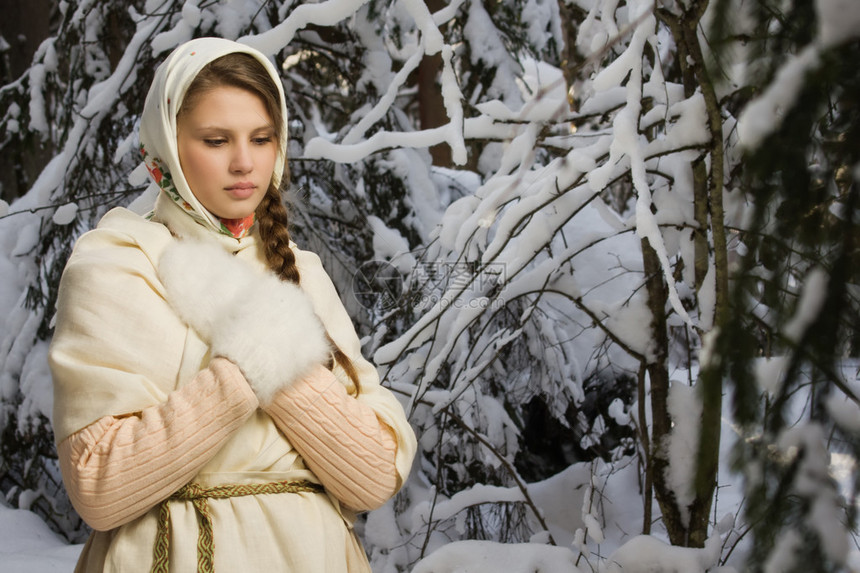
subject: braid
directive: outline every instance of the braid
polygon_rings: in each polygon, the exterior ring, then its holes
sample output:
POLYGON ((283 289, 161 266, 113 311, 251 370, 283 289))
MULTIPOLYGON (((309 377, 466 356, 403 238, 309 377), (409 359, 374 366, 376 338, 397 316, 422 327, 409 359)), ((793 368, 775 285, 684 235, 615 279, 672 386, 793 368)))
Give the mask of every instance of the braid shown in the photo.
MULTIPOLYGON (((260 236, 267 262, 271 268, 281 280, 299 284, 300 276, 296 263, 296 258, 290 246, 290 235, 288 229, 288 214, 277 189, 274 185, 270 185, 256 212, 260 236)), ((356 394, 361 390, 358 375, 352 362, 349 358, 335 343, 327 333, 327 339, 333 351, 334 362, 340 366, 354 384, 356 394)), ((284 181, 288 179, 285 173, 284 181)))
POLYGON ((300 279, 295 256, 290 246, 290 236, 288 228, 288 216, 287 211, 281 200, 278 190, 271 184, 257 209, 257 219, 259 227, 259 232, 264 249, 264 253, 269 266, 282 280, 298 284, 300 279))

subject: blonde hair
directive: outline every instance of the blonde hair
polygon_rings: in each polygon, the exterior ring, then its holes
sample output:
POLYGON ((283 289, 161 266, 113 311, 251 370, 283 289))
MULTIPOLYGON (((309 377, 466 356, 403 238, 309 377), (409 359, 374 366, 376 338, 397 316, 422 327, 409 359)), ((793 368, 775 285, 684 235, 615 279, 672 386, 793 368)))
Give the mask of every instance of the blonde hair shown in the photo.
MULTIPOLYGON (((280 93, 263 64, 250 54, 238 52, 225 55, 212 61, 201 70, 190 85, 180 107, 179 114, 186 113, 196 105, 201 96, 218 87, 229 86, 246 90, 260 97, 272 121, 276 140, 280 142, 288 135, 284 131, 284 119, 280 102, 280 93)), ((272 181, 255 213, 262 247, 269 268, 283 281, 300 284, 300 275, 297 267, 295 254, 290 246, 289 221, 288 212, 282 200, 280 189, 272 181)), ((342 368, 355 386, 355 393, 359 391, 358 375, 352 362, 327 334, 332 349, 334 362, 342 368)), ((289 170, 285 160, 281 182, 285 187, 289 181, 289 170)))

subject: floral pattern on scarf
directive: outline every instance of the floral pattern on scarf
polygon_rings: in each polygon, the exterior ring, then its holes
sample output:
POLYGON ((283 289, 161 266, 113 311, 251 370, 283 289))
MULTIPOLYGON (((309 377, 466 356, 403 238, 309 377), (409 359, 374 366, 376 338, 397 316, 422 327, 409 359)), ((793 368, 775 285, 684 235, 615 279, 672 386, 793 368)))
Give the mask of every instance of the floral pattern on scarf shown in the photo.
MULTIPOLYGON (((148 153, 145 147, 141 143, 140 150, 145 165, 153 180, 160 189, 178 205, 193 219, 200 224, 206 226, 206 221, 180 194, 175 185, 172 177, 164 162, 148 153)), ((227 219, 219 218, 221 233, 238 239, 247 236, 256 219, 253 213, 247 217, 239 219, 227 219)))

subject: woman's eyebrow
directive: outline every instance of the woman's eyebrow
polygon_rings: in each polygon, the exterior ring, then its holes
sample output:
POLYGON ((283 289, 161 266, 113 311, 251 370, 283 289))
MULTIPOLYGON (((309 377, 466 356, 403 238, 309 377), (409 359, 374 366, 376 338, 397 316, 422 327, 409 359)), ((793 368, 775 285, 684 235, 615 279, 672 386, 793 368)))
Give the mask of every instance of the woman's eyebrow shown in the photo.
MULTIPOLYGON (((203 125, 193 128, 193 131, 198 133, 202 132, 227 133, 233 133, 238 130, 232 128, 218 125, 203 125)), ((273 125, 268 124, 264 124, 247 130, 247 131, 254 133, 265 131, 275 132, 273 125)))

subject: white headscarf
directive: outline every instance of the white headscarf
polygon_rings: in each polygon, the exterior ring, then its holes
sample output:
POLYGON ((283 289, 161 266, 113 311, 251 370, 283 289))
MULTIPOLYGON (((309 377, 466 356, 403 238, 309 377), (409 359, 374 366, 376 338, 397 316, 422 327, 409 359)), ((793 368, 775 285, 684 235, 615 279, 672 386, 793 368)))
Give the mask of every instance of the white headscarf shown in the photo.
POLYGON ((189 86, 202 68, 214 60, 231 53, 247 53, 261 62, 271 77, 278 90, 283 120, 282 134, 275 166, 273 180, 276 187, 280 184, 286 158, 287 138, 287 112, 282 84, 276 68, 262 53, 246 45, 220 38, 198 38, 185 43, 176 48, 158 68, 146 99, 140 125, 140 150, 154 186, 164 192, 197 222, 217 232, 230 235, 229 231, 218 218, 206 209, 193 194, 180 167, 177 142, 177 115, 189 86))

